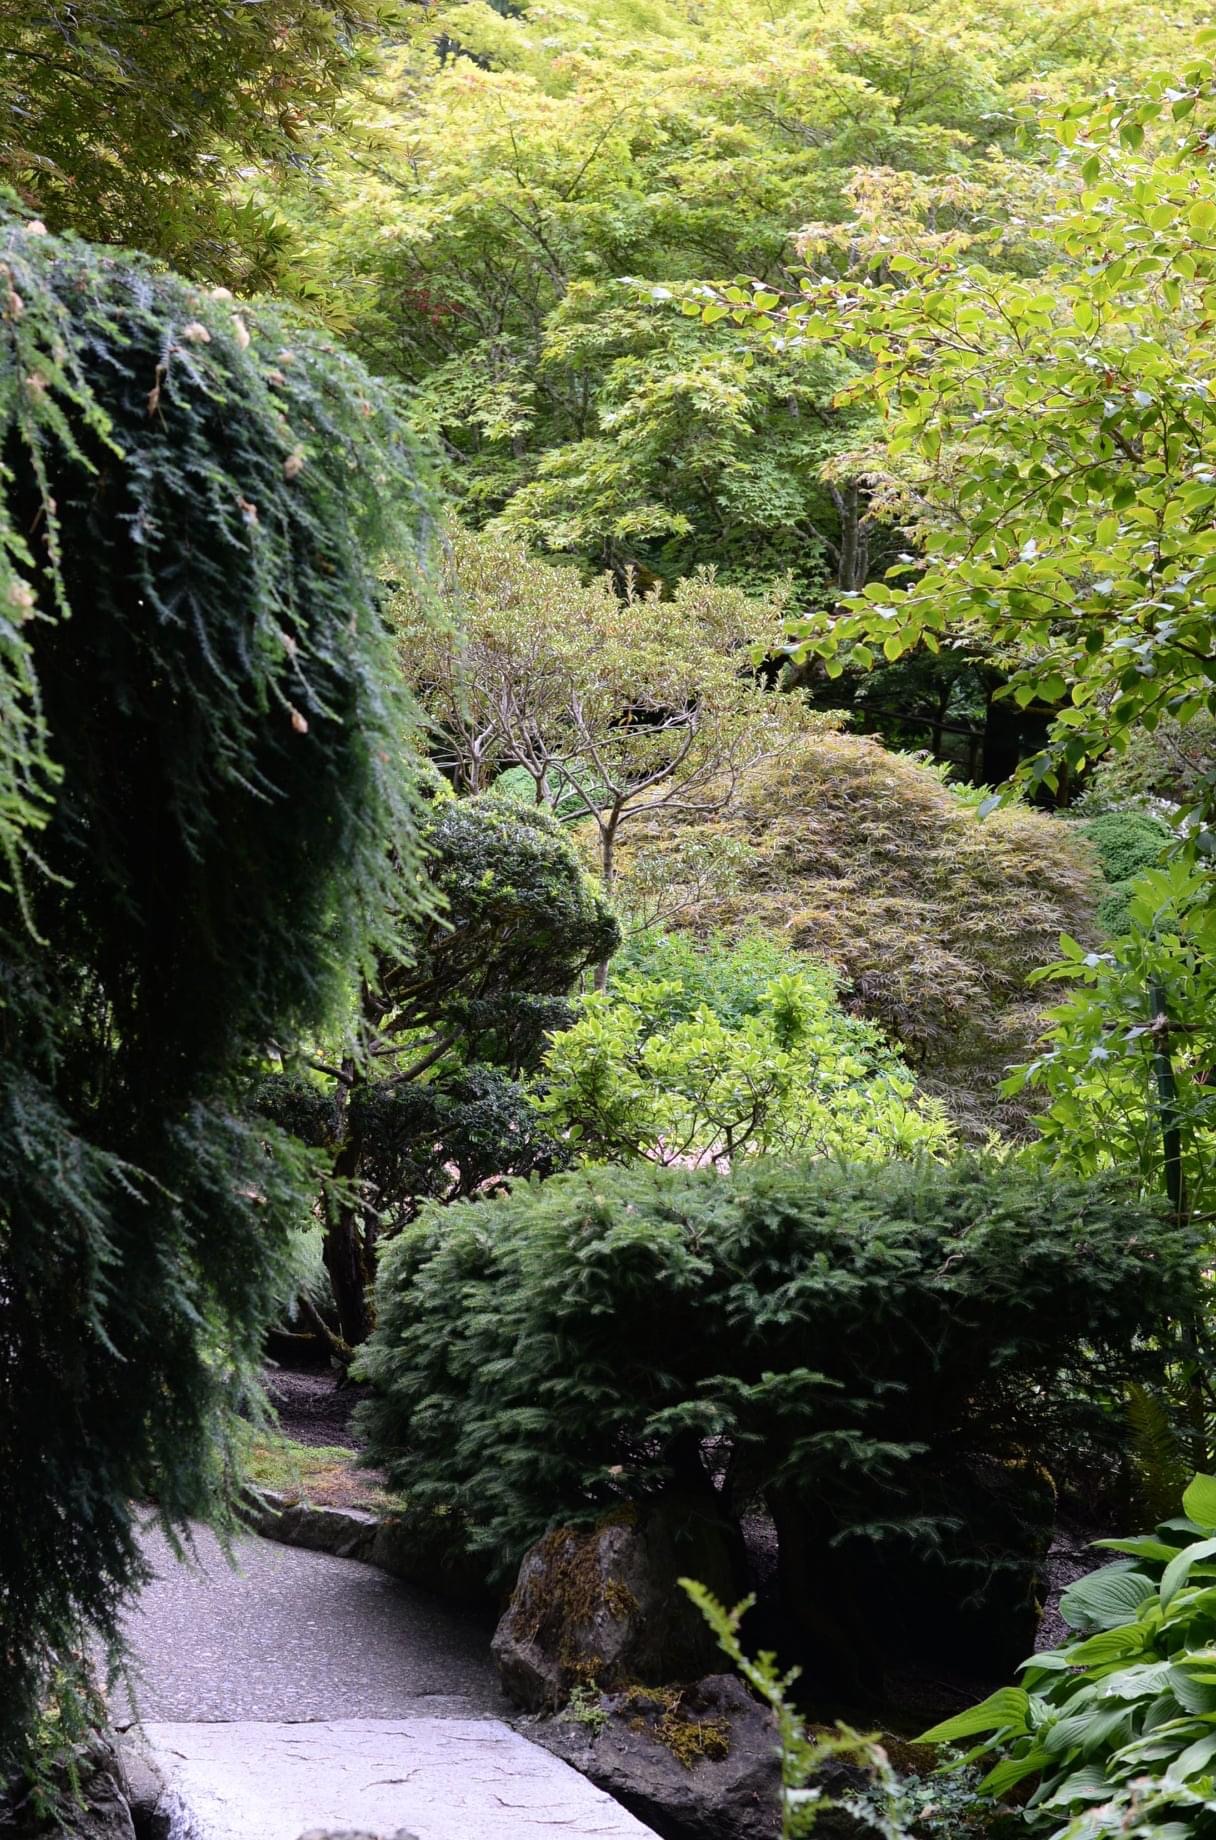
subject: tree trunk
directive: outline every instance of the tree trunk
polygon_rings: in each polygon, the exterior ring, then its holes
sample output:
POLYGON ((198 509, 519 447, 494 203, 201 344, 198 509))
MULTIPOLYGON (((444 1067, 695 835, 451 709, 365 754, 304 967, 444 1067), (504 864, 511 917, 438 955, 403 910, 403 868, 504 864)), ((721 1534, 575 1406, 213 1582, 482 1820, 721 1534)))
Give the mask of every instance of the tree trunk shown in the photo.
MULTIPOLYGON (((357 1195, 346 1193, 328 1199, 323 1246, 323 1260, 330 1281, 342 1339, 352 1350, 368 1339, 375 1322, 369 1293, 373 1275, 371 1251, 361 1226, 363 1210, 357 1195)), ((362 1139, 351 1127, 348 1102, 342 1109, 345 1134, 333 1162, 331 1178, 347 1187, 358 1180, 362 1158, 362 1139)), ((353 1066, 349 1068, 353 1081, 356 1076, 353 1066)), ((352 1088, 346 1087, 347 1103, 352 1088)))
MULTIPOLYGON (((616 821, 614 817, 607 826, 601 829, 601 874, 605 895, 611 903, 615 878, 615 843, 616 821)), ((609 963, 607 957, 596 966, 594 985, 597 992, 606 989, 609 963)))

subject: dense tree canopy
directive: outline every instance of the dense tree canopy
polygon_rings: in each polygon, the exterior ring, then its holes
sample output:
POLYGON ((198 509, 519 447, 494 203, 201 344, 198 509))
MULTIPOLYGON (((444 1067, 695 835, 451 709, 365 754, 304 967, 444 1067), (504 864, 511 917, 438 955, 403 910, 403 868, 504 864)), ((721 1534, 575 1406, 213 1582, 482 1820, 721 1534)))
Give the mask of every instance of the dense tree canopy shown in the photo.
POLYGON ((839 616, 829 611, 811 624, 811 640, 838 671, 844 655, 862 663, 979 638, 1013 673, 1009 692, 1019 706, 1040 698, 1055 709, 1050 740, 1026 772, 1052 785, 1140 727, 1212 713, 1212 637, 1216 422, 1206 375, 1216 274, 1216 181, 1209 157, 1216 75, 1209 31, 1180 65, 1095 107, 1069 105, 1053 118, 1062 157, 1055 210, 1043 227, 1051 266, 1022 278, 976 260, 949 262, 903 249, 888 261, 893 279, 820 284, 784 308, 768 293, 734 289, 744 322, 777 314, 782 352, 844 342, 867 366, 852 394, 879 404, 886 418, 882 444, 868 455, 886 516, 902 526, 913 550, 839 616))
POLYGON ((284 256, 285 228, 274 211, 241 202, 230 189, 238 169, 256 161, 265 169, 307 166, 319 125, 332 121, 342 89, 368 74, 374 51, 363 35, 397 11, 380 0, 189 0, 87 0, 7 0, 0 25, 0 184, 16 190, 56 228, 148 250, 212 280, 274 277, 284 256))
POLYGON ((864 226, 861 236, 881 240, 896 217, 927 246, 947 247, 999 224, 1013 263, 1033 262, 1034 230, 1019 222, 1018 198, 1035 196, 1036 172, 1013 157, 1014 112, 1138 59, 1145 31, 1161 30, 1160 10, 1134 1, 1094 11, 1068 1, 1042 8, 868 0, 864 6, 713 0, 696 8, 615 0, 591 9, 493 6, 482 0, 452 0, 430 11, 417 43, 391 60, 379 108, 367 112, 368 138, 287 209, 329 254, 332 293, 384 367, 419 384, 421 408, 443 442, 450 480, 474 523, 498 514, 536 544, 619 570, 630 560, 669 582, 711 559, 727 576, 759 587, 791 567, 806 593, 825 583, 856 587, 890 558, 853 482, 822 477, 823 462, 856 440, 860 418, 833 400, 851 365, 828 348, 756 359, 749 341, 712 335, 700 322, 642 308, 620 278, 633 275, 662 286, 743 273, 780 288, 798 265, 797 232, 810 221, 864 226))

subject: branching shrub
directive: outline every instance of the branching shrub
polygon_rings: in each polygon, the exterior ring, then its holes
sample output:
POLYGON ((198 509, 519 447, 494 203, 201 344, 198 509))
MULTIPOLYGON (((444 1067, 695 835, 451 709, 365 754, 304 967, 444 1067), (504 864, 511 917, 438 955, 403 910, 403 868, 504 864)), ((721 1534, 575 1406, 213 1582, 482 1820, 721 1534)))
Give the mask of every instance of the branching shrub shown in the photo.
POLYGON ((756 934, 732 945, 716 937, 699 950, 688 937, 647 933, 612 970, 609 990, 588 995, 569 1027, 554 1033, 545 1057, 536 1105, 541 1118, 582 1160, 706 1164, 727 1168, 738 1157, 757 1154, 847 1155, 858 1161, 945 1150, 952 1136, 941 1105, 920 1095, 906 1066, 874 1025, 846 1014, 839 1002, 839 981, 833 971, 756 934))
POLYGON ((727 1177, 679 1168, 588 1169, 517 1188, 510 1197, 427 1213, 387 1250, 379 1286, 379 1327, 361 1368, 378 1392, 364 1413, 372 1458, 413 1503, 456 1510, 471 1545, 489 1551, 505 1574, 546 1526, 670 1489, 710 1492, 738 1513, 761 1495, 790 1532, 784 1563, 815 1575, 828 1603, 853 1551, 894 1539, 963 1566, 963 1587, 979 1588, 1003 1552, 998 1538, 977 1573, 950 1523, 977 1492, 968 1463, 1025 1465, 1028 1453, 1052 1456, 1076 1434, 1090 1406, 1155 1364, 1143 1341, 1193 1298, 1196 1256, 1191 1235, 1129 1202, 1114 1184, 1050 1180, 1012 1165, 779 1164, 757 1159, 727 1177))
POLYGON ((995 1123, 1016 1131, 1025 1125, 1026 1106, 999 1102, 995 1088, 1008 1064, 1025 1057, 1038 1031, 1038 1009, 1026 981, 1037 967, 1054 957, 1062 930, 1084 941, 1095 936, 1094 909, 1103 891, 1092 849, 1078 828, 1022 806, 996 811, 984 819, 931 768, 882 748, 875 740, 825 728, 743 775, 730 811, 690 822, 675 811, 641 820, 622 847, 618 883, 627 901, 635 873, 647 888, 667 881, 669 910, 691 931, 763 929, 843 973, 849 1007, 880 1024, 900 1046, 928 1089, 943 1099, 966 1133, 982 1140, 995 1123), (713 844, 742 845, 726 885, 681 891, 690 836, 702 850, 713 844))

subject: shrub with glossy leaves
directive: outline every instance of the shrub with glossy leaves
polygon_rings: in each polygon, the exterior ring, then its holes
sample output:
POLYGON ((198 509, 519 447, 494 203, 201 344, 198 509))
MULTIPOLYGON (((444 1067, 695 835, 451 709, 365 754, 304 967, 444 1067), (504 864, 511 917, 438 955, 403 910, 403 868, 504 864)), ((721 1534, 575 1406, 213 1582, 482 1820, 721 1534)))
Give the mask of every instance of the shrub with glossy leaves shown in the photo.
POLYGON ((996 1759, 979 1789, 998 1799, 1017 1791, 1033 1832, 1057 1840, 1112 1840, 1130 1835, 1167 1840, 1209 1835, 1216 1827, 1216 1477, 1198 1475, 1183 1494, 1181 1517, 1168 1519, 1150 1535, 1096 1542, 1119 1558, 1075 1583, 1060 1600, 1061 1615, 1074 1633, 1065 1644, 1033 1656, 1022 1668, 1022 1686, 1005 1686, 983 1702, 927 1731, 923 1741, 948 1744, 980 1739, 961 1760, 996 1759))

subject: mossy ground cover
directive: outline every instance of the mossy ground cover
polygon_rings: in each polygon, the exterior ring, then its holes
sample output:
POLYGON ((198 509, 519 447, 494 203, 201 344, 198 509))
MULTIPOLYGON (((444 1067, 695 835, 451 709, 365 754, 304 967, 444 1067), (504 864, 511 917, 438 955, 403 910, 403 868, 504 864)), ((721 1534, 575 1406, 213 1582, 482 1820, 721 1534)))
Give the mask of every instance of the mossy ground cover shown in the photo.
POLYGON ((387 1493, 376 1475, 356 1467, 356 1452, 342 1445, 316 1446, 300 1443, 279 1433, 266 1430, 252 1434, 245 1461, 246 1478, 254 1487, 267 1489, 319 1506, 360 1508, 380 1512, 402 1505, 387 1493))

